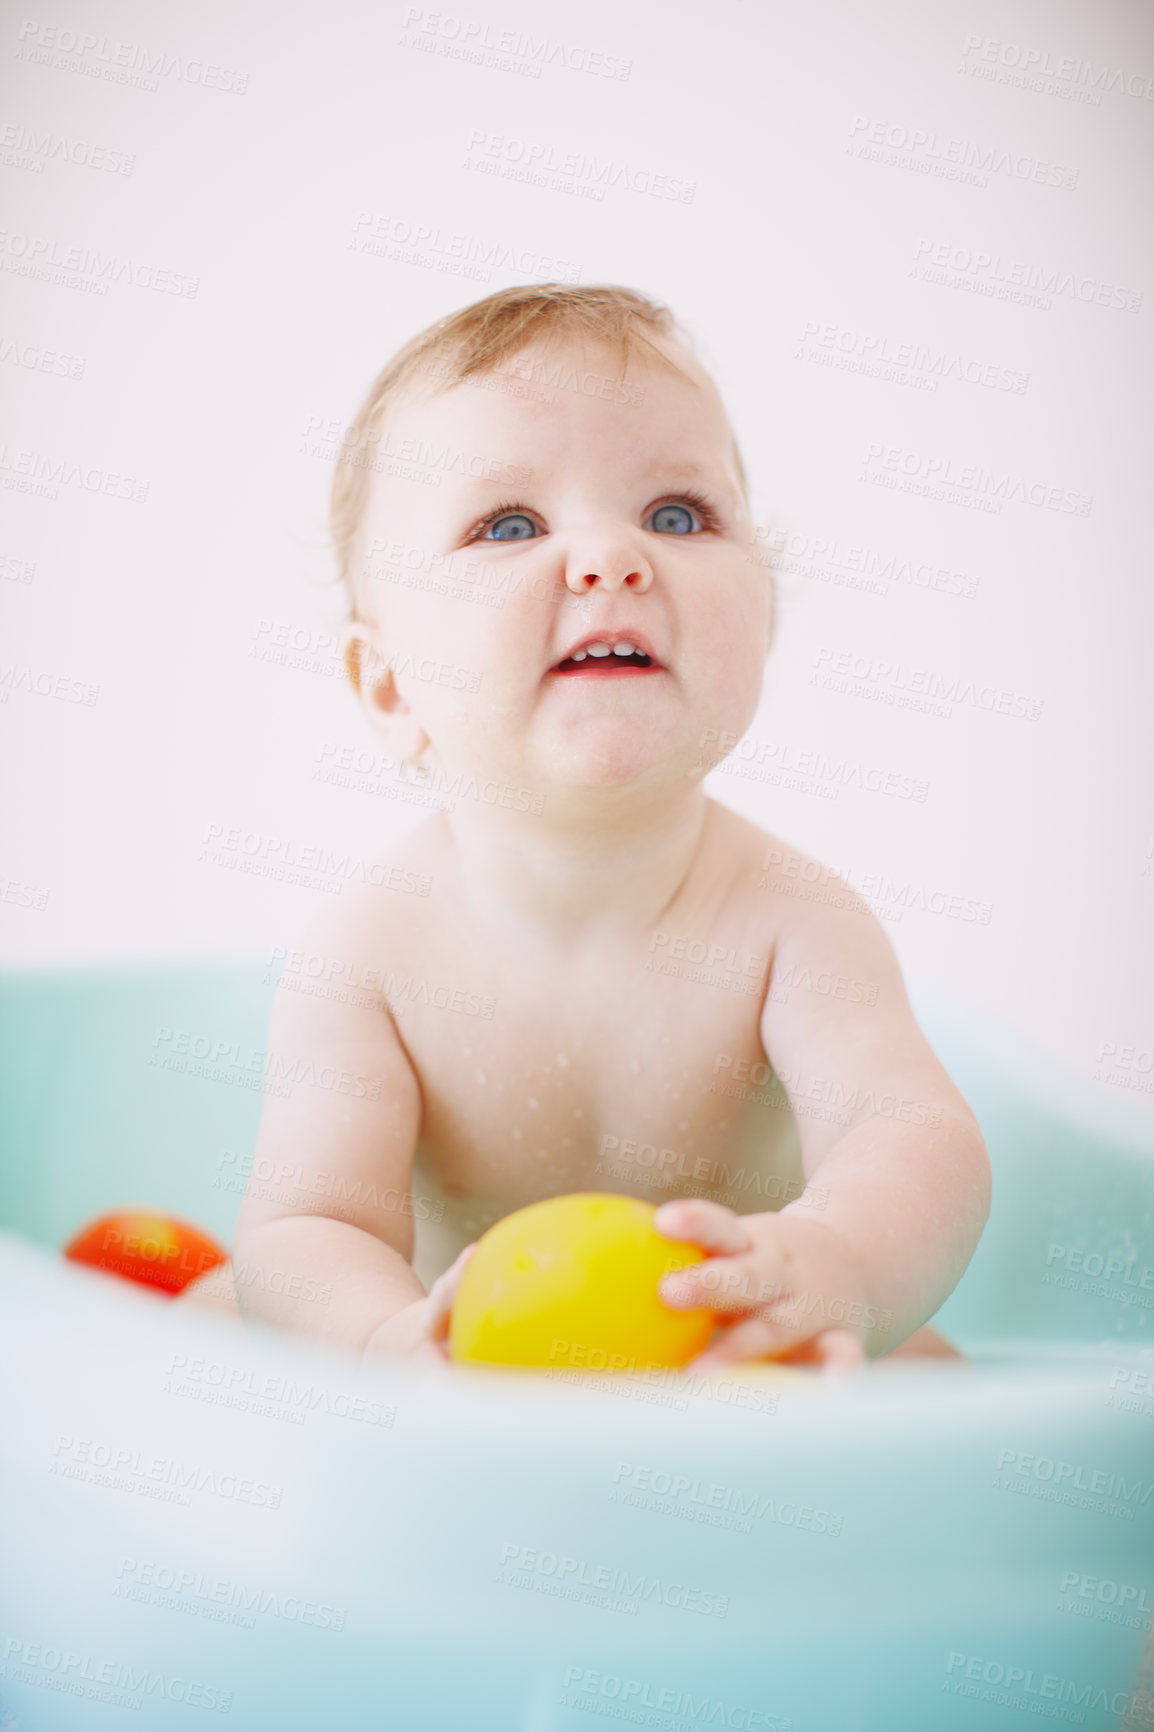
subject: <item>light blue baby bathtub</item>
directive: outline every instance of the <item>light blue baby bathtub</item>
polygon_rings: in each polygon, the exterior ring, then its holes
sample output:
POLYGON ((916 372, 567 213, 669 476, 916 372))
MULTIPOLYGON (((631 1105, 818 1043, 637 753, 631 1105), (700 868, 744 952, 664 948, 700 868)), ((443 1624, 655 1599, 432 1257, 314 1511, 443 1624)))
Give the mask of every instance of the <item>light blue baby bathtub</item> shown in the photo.
POLYGON ((237 1732, 586 1732, 596 1724, 809 1732, 982 1732, 1051 1723, 1136 1732, 1154 1727, 1148 1631, 1154 1606, 1154 1164, 1136 1115, 1071 1081, 987 1020, 916 994, 921 1022, 983 1123, 996 1171, 992 1221, 965 1278, 935 1321, 973 1358, 971 1367, 876 1365, 846 1385, 771 1392, 732 1384, 580 1387, 540 1376, 371 1369, 278 1332, 242 1327, 63 1263, 54 1250, 86 1220, 121 1204, 146 1204, 193 1219, 228 1241, 257 1124, 259 1067, 273 982, 257 966, 9 976, 0 986, 5 1139, 0 1165, 0 1729, 194 1728, 222 1715, 237 1732), (207 1050, 212 1075, 174 1067, 207 1050))

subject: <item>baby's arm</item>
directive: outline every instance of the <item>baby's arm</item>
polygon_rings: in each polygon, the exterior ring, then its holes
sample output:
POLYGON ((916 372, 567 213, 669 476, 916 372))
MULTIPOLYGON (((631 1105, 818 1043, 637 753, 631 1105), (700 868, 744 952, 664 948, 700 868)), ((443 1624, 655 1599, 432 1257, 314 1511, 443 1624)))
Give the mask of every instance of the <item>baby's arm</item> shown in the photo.
POLYGON ((710 1203, 687 1200, 663 1205, 656 1224, 672 1238, 699 1238, 716 1252, 706 1263, 662 1282, 662 1296, 677 1304, 703 1303, 741 1318, 715 1344, 710 1357, 738 1358, 785 1352, 824 1329, 849 1327, 872 1356, 894 1348, 935 1312, 953 1289, 970 1260, 988 1215, 991 1176, 984 1141, 974 1116, 916 1025, 892 947, 878 921, 848 888, 833 881, 844 906, 794 903, 778 944, 761 1021, 761 1040, 797 1117, 807 1187, 801 1198, 776 1213, 739 1217, 710 1203), (774 978, 805 983, 773 995, 774 978), (847 983, 843 998, 832 989, 838 978, 847 983))
POLYGON ((279 987, 270 1024, 267 1090, 249 1184, 238 1214, 234 1239, 234 1278, 242 1313, 362 1352, 379 1332, 403 1328, 391 1320, 426 1300, 424 1288, 410 1265, 414 1233, 408 1191, 422 1108, 419 1086, 385 1003, 369 985, 366 958, 371 953, 357 901, 318 920, 301 947, 323 959, 323 977, 314 981, 301 971, 284 979, 328 994, 279 987))

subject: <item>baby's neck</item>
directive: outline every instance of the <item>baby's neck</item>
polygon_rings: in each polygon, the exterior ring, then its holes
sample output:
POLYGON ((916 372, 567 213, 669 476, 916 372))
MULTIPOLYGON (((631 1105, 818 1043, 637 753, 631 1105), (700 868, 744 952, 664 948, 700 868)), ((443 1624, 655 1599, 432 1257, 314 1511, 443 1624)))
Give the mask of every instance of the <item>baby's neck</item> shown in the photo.
POLYGON ((543 938, 571 939, 576 933, 634 932, 653 923, 678 894, 700 852, 712 808, 699 784, 664 800, 646 799, 633 803, 612 797, 560 815, 515 813, 463 806, 443 816, 466 892, 475 909, 500 923, 532 928, 543 938))

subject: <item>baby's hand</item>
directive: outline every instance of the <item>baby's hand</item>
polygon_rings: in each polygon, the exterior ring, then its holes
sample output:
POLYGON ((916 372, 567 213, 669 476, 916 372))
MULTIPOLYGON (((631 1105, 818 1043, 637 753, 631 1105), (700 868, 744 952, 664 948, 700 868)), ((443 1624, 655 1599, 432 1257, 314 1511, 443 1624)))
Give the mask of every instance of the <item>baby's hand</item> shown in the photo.
POLYGON ((422 1363, 443 1365, 450 1363, 447 1343, 451 1313, 461 1276, 469 1258, 476 1247, 471 1243, 463 1249, 453 1263, 433 1284, 425 1297, 402 1308, 377 1327, 363 1349, 362 1359, 408 1357, 422 1363))
POLYGON ((658 1289, 663 1302, 680 1309, 707 1307, 731 1320, 693 1363, 694 1370, 771 1357, 792 1362, 818 1362, 830 1370, 851 1370, 866 1362, 862 1339, 869 1310, 848 1250, 823 1225, 772 1212, 740 1216, 727 1207, 701 1199, 684 1199, 663 1204, 656 1212, 653 1225, 668 1239, 694 1242, 709 1254, 704 1262, 663 1276, 658 1289))

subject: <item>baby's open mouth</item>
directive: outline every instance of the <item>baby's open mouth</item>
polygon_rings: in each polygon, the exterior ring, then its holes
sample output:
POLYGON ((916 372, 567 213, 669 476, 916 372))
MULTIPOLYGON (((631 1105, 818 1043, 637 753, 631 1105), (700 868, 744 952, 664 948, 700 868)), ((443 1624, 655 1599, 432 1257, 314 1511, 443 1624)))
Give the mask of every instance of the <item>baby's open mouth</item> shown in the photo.
POLYGON ((610 676, 647 670, 659 671, 661 665, 627 639, 612 643, 597 641, 586 644, 558 663, 551 671, 560 674, 610 676))

